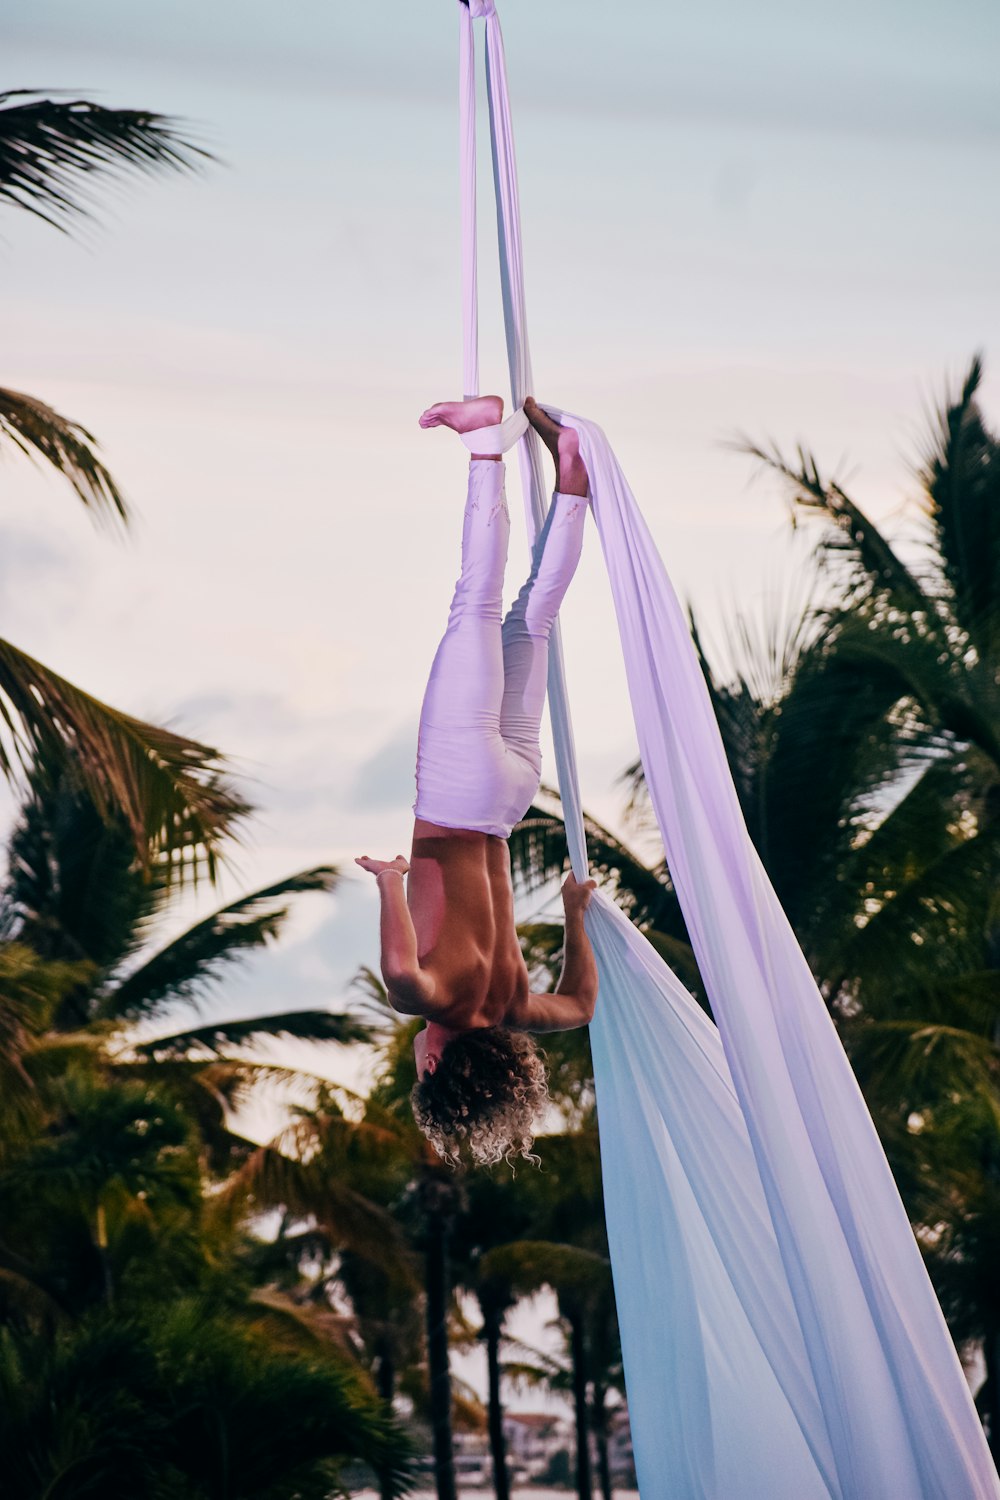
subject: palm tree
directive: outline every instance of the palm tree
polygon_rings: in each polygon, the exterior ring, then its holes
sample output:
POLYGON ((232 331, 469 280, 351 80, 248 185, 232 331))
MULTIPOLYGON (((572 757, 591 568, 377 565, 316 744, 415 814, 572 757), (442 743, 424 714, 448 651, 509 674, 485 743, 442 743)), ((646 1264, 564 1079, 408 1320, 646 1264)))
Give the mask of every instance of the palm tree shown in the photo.
POLYGON ((102 1076, 136 1080, 167 1091, 198 1125, 207 1168, 223 1173, 253 1147, 230 1129, 229 1111, 255 1084, 280 1077, 300 1077, 238 1050, 264 1038, 288 1035, 315 1042, 367 1041, 372 1029, 354 1017, 326 1010, 279 1010, 271 1014, 177 1025, 179 1007, 201 1007, 235 963, 277 938, 289 914, 289 900, 305 892, 334 890, 339 877, 335 866, 318 866, 237 898, 163 944, 151 940, 156 923, 166 914, 175 891, 164 870, 144 876, 122 818, 105 823, 71 770, 56 779, 36 771, 11 836, 8 869, 0 884, 0 965, 22 973, 23 998, 8 988, 0 1005, 0 1032, 10 1035, 8 1070, 28 1108, 33 1091, 41 1102, 55 1079, 83 1053, 102 1076), (174 1025, 163 1031, 161 1018, 170 1015, 174 1025))
MULTIPOLYGON (((230 1192, 205 1193, 207 1172, 227 1172, 253 1148, 228 1129, 225 1105, 237 1089, 281 1070, 229 1056, 231 1047, 255 1035, 361 1038, 369 1033, 360 1022, 310 1011, 197 1026, 144 1042, 122 1043, 122 1031, 183 999, 191 1003, 241 955, 280 933, 290 895, 332 888, 337 871, 325 866, 236 901, 160 948, 149 942, 149 929, 170 895, 165 880, 144 881, 124 827, 103 825, 87 796, 66 776, 57 788, 38 780, 13 836, 11 868, 0 892, 0 1066, 14 1087, 0 1102, 0 1354, 3 1438, 20 1456, 7 1477, 12 1495, 35 1495, 39 1481, 65 1492, 165 1496, 325 1496, 336 1481, 340 1455, 354 1455, 376 1465, 395 1494, 405 1482, 407 1445, 348 1354, 329 1340, 295 1342, 253 1288, 253 1266, 230 1192), (105 1383, 114 1359, 118 1384, 105 1383)), ((384 1240, 382 1221, 367 1219, 363 1233, 384 1240)))
POLYGON ((958 395, 940 411, 920 469, 923 533, 909 563, 835 481, 824 480, 814 459, 802 452, 794 465, 775 454, 754 450, 791 487, 797 511, 823 522, 820 550, 834 594, 807 662, 799 662, 787 696, 803 691, 828 703, 807 746, 802 728, 796 732, 800 756, 828 745, 841 772, 834 780, 841 830, 829 867, 855 921, 840 922, 817 953, 832 1003, 857 1001, 853 981, 862 972, 868 999, 911 980, 922 988, 939 964, 954 984, 956 959, 983 958, 988 915, 983 905, 998 867, 1000 794, 1000 547, 994 518, 1000 498, 1000 442, 987 428, 976 401, 982 370, 976 358, 958 395), (978 927, 977 955, 956 951, 956 914, 978 927))
MULTIPOLYGON (((496 1224, 491 1237, 485 1219, 504 1194, 498 1175, 492 1199, 485 1174, 463 1179, 444 1166, 413 1122, 408 1100, 416 1075, 411 1041, 419 1022, 401 1021, 389 1007, 384 987, 369 969, 357 976, 362 1009, 383 1020, 380 1065, 373 1088, 363 1102, 331 1088, 315 1109, 301 1110, 277 1139, 248 1157, 225 1191, 243 1195, 259 1207, 280 1207, 296 1227, 284 1238, 297 1277, 310 1250, 321 1254, 322 1268, 306 1295, 321 1295, 326 1303, 339 1292, 349 1299, 361 1345, 388 1402, 393 1398, 400 1354, 411 1362, 401 1384, 429 1412, 438 1500, 456 1500, 452 1432, 455 1421, 474 1422, 479 1410, 458 1388, 450 1370, 450 1350, 458 1334, 466 1334, 453 1297, 456 1287, 475 1291, 484 1310, 489 1304, 488 1280, 475 1270, 484 1242, 504 1229, 496 1224), (413 1312, 423 1302, 425 1361, 414 1364, 413 1312)), ((500 1486, 504 1481, 498 1365, 499 1324, 488 1316, 483 1323, 496 1333, 490 1362, 496 1366, 488 1423, 500 1486)), ((393 1494, 380 1475, 385 1500, 393 1494)))
MULTIPOLYGON (((957 1096, 972 1112, 997 1101, 997 1008, 1000 968, 996 890, 1000 867, 1000 589, 1000 438, 988 428, 977 400, 983 366, 977 357, 959 391, 939 411, 919 469, 923 534, 910 562, 807 453, 792 465, 774 453, 757 453, 791 486, 797 510, 823 523, 820 548, 836 591, 827 612, 814 676, 839 714, 855 699, 863 706, 850 714, 857 735, 842 801, 843 837, 834 874, 850 918, 829 934, 819 952, 828 992, 860 1074, 884 1120, 920 1118, 921 1153, 936 1123, 950 1130, 957 1096)), ((988 1143, 974 1132, 996 1171, 1000 1136, 988 1143)))
POLYGON ((486 1347, 488 1392, 488 1427, 496 1500, 509 1500, 510 1487, 503 1422, 501 1349, 506 1316, 518 1301, 518 1294, 508 1277, 489 1268, 488 1259, 490 1251, 532 1233, 533 1198, 524 1192, 525 1174, 512 1175, 506 1166, 479 1170, 464 1179, 462 1211, 457 1217, 452 1237, 456 1283, 476 1298, 481 1320, 480 1338, 486 1347))
POLYGON ((152 1234, 159 1260, 168 1241, 180 1252, 176 1229, 185 1234, 197 1223, 201 1192, 196 1145, 190 1120, 165 1094, 137 1081, 110 1083, 85 1067, 75 1066, 48 1087, 43 1129, 35 1136, 8 1138, 3 1149, 0 1182, 4 1226, 33 1270, 26 1279, 42 1289, 56 1288, 60 1307, 80 1311, 97 1302, 114 1303, 117 1273, 136 1260, 140 1240, 148 1253, 152 1234))
POLYGON ((578 1491, 581 1497, 590 1495, 591 1479, 589 1387, 609 1385, 595 1356, 604 1357, 605 1337, 598 1329, 609 1317, 616 1328, 603 1209, 598 1137, 592 1121, 582 1130, 540 1137, 535 1144, 543 1165, 541 1173, 520 1173, 511 1190, 508 1234, 480 1253, 476 1270, 481 1283, 507 1288, 513 1296, 528 1296, 548 1285, 555 1293, 568 1337, 576 1435, 578 1491))
MULTIPOLYGON (((590 1383, 589 1420, 597 1462, 597 1476, 603 1500, 614 1500, 610 1460, 610 1427, 614 1412, 624 1410, 622 1403, 609 1404, 609 1396, 614 1392, 624 1399, 625 1387, 618 1326, 612 1286, 608 1280, 603 1290, 597 1287, 586 1318, 587 1367, 590 1383)), ((515 1357, 506 1359, 502 1367, 504 1378, 515 1385, 543 1389, 572 1399, 578 1380, 573 1358, 573 1343, 568 1324, 560 1312, 560 1323, 567 1335, 565 1352, 554 1354, 544 1352, 521 1343, 515 1344, 515 1357)))
MULTIPOLYGON (((593 1486, 590 1445, 591 1427, 588 1388, 594 1377, 591 1358, 591 1330, 613 1305, 610 1265, 606 1258, 568 1244, 524 1240, 501 1245, 484 1256, 484 1270, 493 1277, 504 1278, 519 1295, 531 1295, 546 1286, 555 1293, 561 1318, 567 1326, 576 1436, 576 1480, 579 1500, 591 1500, 593 1486)), ((603 1395, 600 1410, 604 1413, 603 1395)))
MULTIPOLYGON (((47 97, 35 89, 0 92, 0 206, 26 211, 65 234, 75 222, 92 215, 90 185, 96 176, 119 178, 126 172, 187 171, 213 160, 212 155, 183 135, 178 122, 154 112, 109 108, 89 101, 61 96, 47 97)), ((131 515, 120 489, 98 456, 93 437, 80 424, 63 417, 35 396, 0 388, 0 439, 22 454, 48 463, 66 478, 80 500, 99 522, 127 523, 131 515)))
MULTIPOLYGON (((226 779, 227 759, 215 749, 161 727, 147 724, 94 698, 8 641, 0 640, 0 775, 17 782, 36 761, 53 770, 72 762, 103 818, 122 812, 145 870, 161 862, 169 874, 197 880, 202 868, 215 880, 221 843, 241 825, 251 807, 226 779)), ((90 213, 89 187, 98 175, 190 169, 212 158, 183 135, 176 121, 151 112, 108 108, 82 99, 45 97, 32 89, 0 93, 0 205, 24 210, 65 232, 73 222, 90 213)), ((0 444, 53 466, 65 478, 97 523, 129 523, 128 506, 87 430, 32 395, 0 388, 0 444)))
POLYGON ((411 1478, 410 1444, 354 1370, 320 1348, 288 1345, 204 1299, 188 1297, 164 1306, 153 1303, 129 1318, 95 1315, 49 1341, 19 1339, 0 1329, 0 1437, 5 1451, 5 1494, 12 1500, 36 1500, 40 1494, 128 1496, 132 1500, 280 1500, 289 1495, 318 1500, 341 1490, 341 1467, 346 1458, 361 1459, 390 1471, 400 1491, 411 1478))
MULTIPOLYGON (((353 1300, 357 1327, 377 1363, 386 1401, 395 1395, 395 1336, 408 1322, 407 1312, 422 1300, 427 1354, 423 1390, 430 1421, 439 1500, 457 1500, 452 1441, 454 1395, 448 1361, 452 1307, 448 1244, 455 1212, 457 1188, 442 1164, 433 1165, 420 1133, 370 1101, 350 1101, 363 1107, 362 1118, 349 1118, 338 1098, 344 1091, 330 1088, 315 1109, 301 1109, 277 1139, 250 1155, 231 1178, 224 1192, 235 1201, 261 1209, 277 1207, 304 1231, 311 1248, 320 1248, 325 1266, 311 1288, 327 1299, 334 1282, 353 1300), (382 1337, 369 1341, 377 1321, 382 1337)), ((378 1475, 385 1500, 395 1495, 390 1476, 378 1475)), ((292 1245, 294 1264, 301 1271, 300 1246, 292 1245)))
POLYGON ((453 1439, 455 1395, 450 1365, 450 1326, 453 1320, 452 1239, 465 1204, 464 1185, 443 1163, 413 1123, 409 1108, 409 1096, 417 1078, 412 1042, 421 1021, 402 1022, 391 1008, 385 989, 372 970, 363 970, 357 979, 361 992, 389 1019, 390 1025, 384 1040, 381 1067, 365 1111, 394 1122, 410 1141, 411 1171, 408 1187, 396 1206, 396 1213, 406 1225, 412 1242, 423 1257, 425 1318, 429 1405, 438 1500, 457 1500, 453 1439))

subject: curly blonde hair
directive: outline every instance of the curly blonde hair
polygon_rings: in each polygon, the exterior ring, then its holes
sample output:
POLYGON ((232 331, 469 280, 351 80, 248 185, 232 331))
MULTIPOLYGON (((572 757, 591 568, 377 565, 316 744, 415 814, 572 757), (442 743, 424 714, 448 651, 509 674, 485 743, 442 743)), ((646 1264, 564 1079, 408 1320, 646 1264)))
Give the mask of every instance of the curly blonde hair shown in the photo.
POLYGON ((488 1165, 520 1156, 533 1161, 534 1121, 548 1100, 547 1080, 541 1056, 531 1035, 502 1027, 468 1031, 444 1045, 436 1070, 417 1081, 410 1095, 415 1121, 441 1157, 453 1166, 465 1163, 488 1165))

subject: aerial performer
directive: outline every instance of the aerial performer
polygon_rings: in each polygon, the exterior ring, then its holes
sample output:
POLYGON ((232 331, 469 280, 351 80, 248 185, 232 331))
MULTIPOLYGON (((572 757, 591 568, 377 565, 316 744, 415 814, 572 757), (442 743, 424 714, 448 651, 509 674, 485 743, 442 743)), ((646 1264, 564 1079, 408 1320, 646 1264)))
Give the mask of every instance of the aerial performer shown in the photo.
POLYGON ((415 819, 410 860, 361 857, 356 862, 375 876, 380 892, 381 969, 393 1008, 427 1021, 413 1043, 419 1074, 411 1099, 417 1123, 444 1159, 482 1164, 531 1153, 534 1120, 548 1097, 544 1067, 530 1033, 575 1029, 592 1021, 597 991, 597 969, 583 919, 595 883, 568 876, 562 890, 565 913, 564 963, 554 992, 533 994, 515 926, 508 838, 533 801, 541 778, 540 722, 545 701, 550 638, 556 616, 579 560, 588 505, 588 477, 575 429, 555 423, 531 398, 504 423, 500 396, 434 404, 419 418, 422 428, 447 427, 459 434, 471 454, 462 534, 461 571, 423 700, 418 737, 415 819), (553 456, 557 480, 548 522, 534 546, 530 574, 505 617, 501 613, 510 527, 502 453, 518 441, 530 423, 553 456))

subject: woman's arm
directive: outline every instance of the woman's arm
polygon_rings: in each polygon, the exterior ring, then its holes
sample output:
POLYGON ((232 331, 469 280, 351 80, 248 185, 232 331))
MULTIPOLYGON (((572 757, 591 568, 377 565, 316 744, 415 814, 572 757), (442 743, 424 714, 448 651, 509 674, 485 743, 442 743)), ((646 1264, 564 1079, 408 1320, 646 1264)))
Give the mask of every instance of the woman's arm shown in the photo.
POLYGON ((381 956, 380 965, 391 1003, 398 1012, 413 1015, 427 1015, 433 1012, 434 980, 419 967, 416 935, 404 890, 404 876, 409 867, 402 855, 390 862, 371 860, 367 856, 356 860, 359 865, 375 874, 381 900, 380 923, 381 956))
POLYGON ((511 1007, 505 1017, 505 1024, 518 1029, 540 1032, 547 1032, 572 1029, 589 1024, 593 1017, 598 989, 598 973, 592 947, 584 925, 584 914, 595 885, 594 880, 579 884, 571 874, 563 885, 563 897, 566 917, 563 968, 555 990, 547 994, 529 993, 524 1000, 511 1007))

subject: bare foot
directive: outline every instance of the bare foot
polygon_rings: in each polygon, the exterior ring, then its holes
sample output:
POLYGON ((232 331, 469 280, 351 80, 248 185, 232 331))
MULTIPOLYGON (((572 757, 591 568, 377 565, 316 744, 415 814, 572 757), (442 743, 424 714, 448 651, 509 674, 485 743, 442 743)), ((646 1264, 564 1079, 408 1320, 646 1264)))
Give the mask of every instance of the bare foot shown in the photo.
POLYGON ((587 497, 589 484, 587 471, 579 451, 578 435, 574 428, 560 426, 541 409, 533 397, 527 397, 524 403, 524 411, 530 423, 552 455, 556 468, 556 488, 558 492, 583 497, 587 497))
POLYGON ((419 425, 423 428, 445 426, 460 434, 500 424, 503 413, 503 397, 490 395, 464 401, 442 402, 432 405, 419 417, 419 425))

